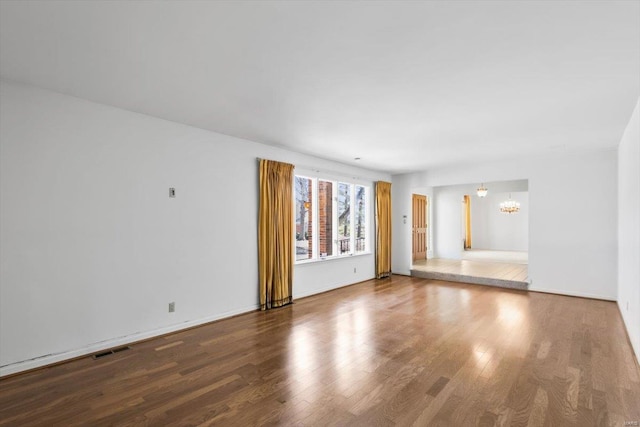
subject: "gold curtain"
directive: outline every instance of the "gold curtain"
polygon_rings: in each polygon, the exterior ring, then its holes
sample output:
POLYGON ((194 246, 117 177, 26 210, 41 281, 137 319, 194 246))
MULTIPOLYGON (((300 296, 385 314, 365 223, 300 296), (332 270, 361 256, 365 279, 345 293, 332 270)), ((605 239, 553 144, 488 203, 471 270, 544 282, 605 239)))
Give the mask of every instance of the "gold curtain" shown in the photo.
POLYGON ((471 249, 471 199, 469 195, 464 195, 465 212, 464 214, 465 220, 464 218, 465 224, 465 232, 464 249, 471 249))
POLYGON ((391 219, 391 183, 379 181, 376 184, 376 198, 375 202, 376 206, 376 278, 387 277, 391 275, 391 244, 392 240, 391 219))
POLYGON ((258 239, 260 308, 264 310, 282 306, 292 302, 293 266, 294 262, 293 241, 293 175, 294 165, 275 161, 260 159, 260 193, 258 239))

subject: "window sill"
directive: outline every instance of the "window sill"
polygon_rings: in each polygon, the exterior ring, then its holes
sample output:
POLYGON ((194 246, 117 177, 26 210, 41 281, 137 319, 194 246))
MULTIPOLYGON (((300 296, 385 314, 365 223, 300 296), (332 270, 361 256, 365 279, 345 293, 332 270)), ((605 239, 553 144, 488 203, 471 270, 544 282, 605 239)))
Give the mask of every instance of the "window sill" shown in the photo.
POLYGON ((361 252, 356 254, 342 255, 315 259, 299 260, 295 261, 294 265, 303 265, 336 260, 347 259, 369 255, 372 255, 372 252, 368 251, 369 252, 361 252))

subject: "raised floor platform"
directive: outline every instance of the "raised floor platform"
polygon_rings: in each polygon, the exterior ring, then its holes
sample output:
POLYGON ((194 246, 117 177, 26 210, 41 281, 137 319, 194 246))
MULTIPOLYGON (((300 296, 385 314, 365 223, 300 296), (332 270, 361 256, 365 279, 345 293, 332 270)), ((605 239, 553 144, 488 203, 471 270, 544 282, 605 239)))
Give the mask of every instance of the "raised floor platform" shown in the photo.
POLYGON ((476 284, 514 289, 527 290, 529 285, 528 276, 528 264, 522 264, 474 260, 428 259, 430 260, 414 261, 411 271, 412 276, 429 279, 476 284))

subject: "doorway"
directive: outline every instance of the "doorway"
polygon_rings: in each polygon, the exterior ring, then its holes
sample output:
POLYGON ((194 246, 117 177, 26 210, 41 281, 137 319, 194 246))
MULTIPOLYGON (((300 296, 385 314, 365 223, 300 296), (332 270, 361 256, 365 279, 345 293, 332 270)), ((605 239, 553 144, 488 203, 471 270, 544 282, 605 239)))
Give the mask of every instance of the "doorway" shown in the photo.
POLYGON ((412 257, 413 261, 426 259, 427 251, 427 196, 414 194, 412 196, 412 257))

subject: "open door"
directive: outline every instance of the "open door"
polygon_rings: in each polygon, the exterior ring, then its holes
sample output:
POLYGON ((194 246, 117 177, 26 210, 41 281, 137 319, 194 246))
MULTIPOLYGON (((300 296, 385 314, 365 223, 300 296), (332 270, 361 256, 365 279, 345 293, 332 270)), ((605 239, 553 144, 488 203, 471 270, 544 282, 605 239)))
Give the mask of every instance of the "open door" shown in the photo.
POLYGON ((413 261, 426 259, 427 245, 427 197, 423 195, 419 195, 413 194, 412 199, 412 247, 413 261))

